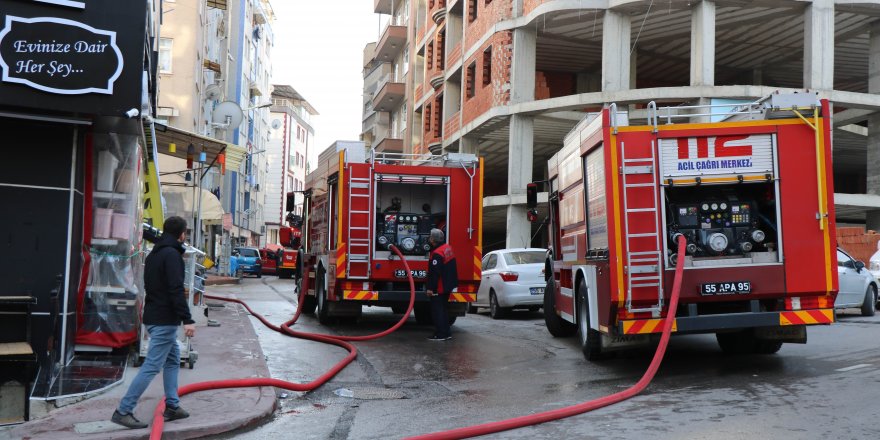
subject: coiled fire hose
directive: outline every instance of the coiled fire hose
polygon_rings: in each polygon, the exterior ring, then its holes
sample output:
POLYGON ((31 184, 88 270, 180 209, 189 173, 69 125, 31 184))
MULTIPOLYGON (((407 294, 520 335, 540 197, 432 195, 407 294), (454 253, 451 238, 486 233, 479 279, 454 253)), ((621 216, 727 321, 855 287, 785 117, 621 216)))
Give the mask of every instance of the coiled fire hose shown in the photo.
MULTIPOLYGON (((669 340, 680 293, 684 262, 686 239, 682 235, 678 239, 678 257, 668 311, 664 320, 661 341, 647 370, 638 382, 626 390, 589 401, 566 407, 534 414, 488 423, 411 437, 406 440, 461 439, 509 430, 574 416, 617 403, 635 396, 645 389, 655 375, 663 359, 669 340)), ((554 311, 545 311, 546 314, 554 311)))
MULTIPOLYGON (((637 383, 623 391, 575 405, 525 416, 411 437, 406 440, 462 439, 510 430, 565 418, 581 414, 626 400, 642 392, 652 380, 659 368, 667 348, 678 303, 683 272, 686 238, 678 237, 678 257, 668 311, 664 323, 660 342, 648 369, 637 383)), ((301 315, 301 307, 305 293, 308 289, 307 278, 303 278, 303 285, 294 317, 279 327, 268 322, 265 318, 251 310, 245 303, 240 300, 206 295, 207 298, 239 303, 268 327, 287 335, 340 346, 349 350, 349 355, 339 362, 325 374, 306 384, 301 384, 268 378, 239 379, 210 381, 186 385, 178 390, 180 396, 199 391, 214 389, 246 387, 271 386, 294 391, 307 391, 314 390, 328 381, 356 357, 357 349, 346 341, 359 341, 380 338, 398 329, 408 318, 414 304, 414 283, 406 260, 396 247, 391 248, 400 257, 405 267, 411 290, 411 297, 407 311, 399 322, 390 328, 377 334, 362 336, 334 336, 293 331, 289 328, 301 315)), ((155 410, 150 440, 160 440, 164 423, 162 414, 165 407, 164 400, 160 400, 155 410)))
MULTIPOLYGON (((379 333, 361 336, 338 336, 294 331, 288 327, 295 323, 301 314, 303 301, 308 288, 308 277, 303 277, 295 315, 288 321, 279 326, 274 325, 259 314, 255 312, 243 301, 236 299, 208 295, 204 297, 211 299, 237 303, 242 305, 245 309, 269 328, 285 335, 339 346, 349 350, 348 355, 337 363, 327 372, 310 382, 303 384, 268 378, 231 379, 210 381, 188 384, 178 389, 179 397, 199 391, 232 388, 271 386, 292 391, 302 392, 314 390, 327 382, 357 357, 357 348, 348 341, 364 341, 376 339, 386 336, 400 328, 407 320, 413 308, 415 299, 415 286, 408 263, 397 247, 392 245, 390 249, 399 257, 405 269, 410 287, 410 298, 407 310, 395 325, 379 333)), ((160 400, 155 409, 150 436, 151 440, 161 440, 164 424, 163 414, 165 407, 164 398, 160 400)))

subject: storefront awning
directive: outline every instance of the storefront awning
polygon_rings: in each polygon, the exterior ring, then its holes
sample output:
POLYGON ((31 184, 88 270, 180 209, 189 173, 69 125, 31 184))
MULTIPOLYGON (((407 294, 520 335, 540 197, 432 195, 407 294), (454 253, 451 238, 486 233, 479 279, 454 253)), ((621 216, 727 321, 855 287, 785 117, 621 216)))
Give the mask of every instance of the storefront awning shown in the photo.
POLYGON ((162 193, 165 203, 165 212, 166 216, 176 215, 188 220, 188 224, 194 217, 194 212, 199 209, 196 193, 200 190, 201 196, 201 220, 202 224, 221 224, 224 212, 220 202, 214 194, 207 190, 203 189, 199 190, 189 186, 180 186, 162 185, 162 193))
POLYGON ((158 153, 186 159, 188 147, 191 143, 195 148, 196 161, 200 151, 204 151, 206 155, 205 165, 218 166, 216 159, 217 155, 222 152, 226 154, 226 165, 227 169, 237 170, 246 155, 246 150, 242 147, 219 140, 155 122, 155 131, 158 153), (174 142, 176 146, 175 152, 170 151, 168 146, 174 142))

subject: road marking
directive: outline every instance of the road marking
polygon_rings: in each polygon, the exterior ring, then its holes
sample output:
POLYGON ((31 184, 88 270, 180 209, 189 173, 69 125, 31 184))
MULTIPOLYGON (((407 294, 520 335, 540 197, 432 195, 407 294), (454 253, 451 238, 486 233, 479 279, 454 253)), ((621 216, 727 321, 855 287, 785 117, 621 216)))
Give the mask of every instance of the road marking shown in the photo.
POLYGON ((845 372, 863 368, 872 366, 869 364, 857 364, 859 365, 855 365, 848 367, 838 369, 834 370, 840 372, 845 372))

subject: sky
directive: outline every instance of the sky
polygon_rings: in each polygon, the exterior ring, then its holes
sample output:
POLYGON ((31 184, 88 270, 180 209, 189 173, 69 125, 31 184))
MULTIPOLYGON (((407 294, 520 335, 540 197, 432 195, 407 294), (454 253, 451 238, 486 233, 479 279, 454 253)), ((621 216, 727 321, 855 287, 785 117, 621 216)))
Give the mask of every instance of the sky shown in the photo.
POLYGON ((275 45, 272 51, 273 74, 272 83, 292 86, 320 113, 311 120, 315 133, 314 142, 309 145, 309 160, 313 170, 318 154, 337 140, 358 140, 361 132, 363 80, 363 48, 368 43, 379 39, 380 16, 373 11, 374 0, 271 0, 276 19, 272 26, 275 37, 275 45))

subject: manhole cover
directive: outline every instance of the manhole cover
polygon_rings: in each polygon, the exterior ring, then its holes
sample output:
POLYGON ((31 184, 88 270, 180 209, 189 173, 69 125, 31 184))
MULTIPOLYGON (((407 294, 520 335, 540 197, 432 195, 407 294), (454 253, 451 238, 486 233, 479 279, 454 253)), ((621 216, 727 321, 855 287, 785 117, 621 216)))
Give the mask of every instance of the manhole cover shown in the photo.
POLYGON ((401 399, 405 399, 407 396, 402 391, 376 387, 349 387, 353 394, 353 398, 367 400, 380 400, 401 399))

